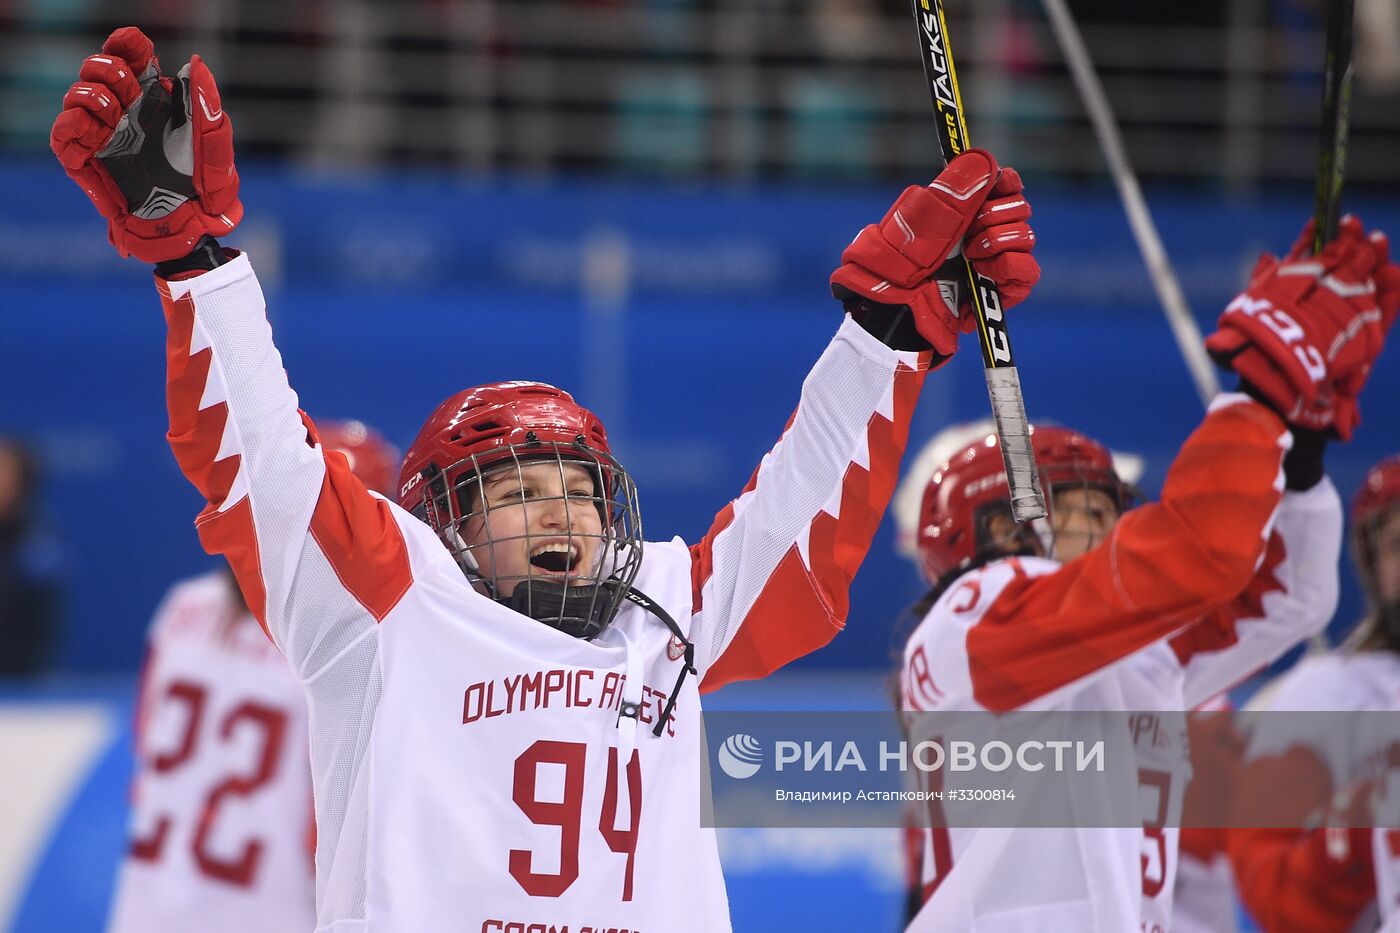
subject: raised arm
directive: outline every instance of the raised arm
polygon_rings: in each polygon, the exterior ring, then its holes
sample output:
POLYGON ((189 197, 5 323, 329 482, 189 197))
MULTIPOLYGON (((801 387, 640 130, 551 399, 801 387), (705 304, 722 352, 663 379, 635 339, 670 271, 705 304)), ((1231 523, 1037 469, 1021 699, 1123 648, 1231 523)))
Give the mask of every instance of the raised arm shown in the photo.
POLYGON ((1356 398, 1400 305, 1400 268, 1389 262, 1387 241, 1350 218, 1320 256, 1262 260, 1245 291, 1228 306, 1207 346, 1241 375, 1242 392, 1217 397, 1203 424, 1186 443, 1168 475, 1161 502, 1127 513, 1101 545, 1048 574, 1017 573, 974 623, 931 633, 933 638, 962 640, 946 656, 966 659, 966 671, 943 671, 965 682, 975 701, 994 710, 1013 709, 1071 688, 1139 650, 1210 617, 1207 625, 1177 640, 1178 659, 1191 666, 1192 696, 1200 700, 1228 682, 1231 666, 1266 659, 1325 623, 1334 601, 1339 507, 1322 474, 1323 432, 1347 439, 1358 419, 1356 398), (1265 611, 1278 614, 1268 622, 1236 625, 1265 611), (1276 530, 1286 482, 1291 500, 1276 530), (1284 467, 1295 434, 1302 439, 1284 467))
POLYGON ((1016 573, 966 633, 948 631, 943 637, 964 638, 971 695, 979 704, 994 710, 1012 710, 1073 686, 1190 623, 1204 613, 1229 601, 1248 584, 1260 561, 1281 495, 1283 459, 1291 438, 1281 418, 1264 406, 1241 395, 1219 396, 1201 426, 1187 440, 1169 472, 1160 501, 1129 511, 1114 527, 1108 538, 1085 554, 1046 574, 1016 573))
POLYGON ((1349 440, 1360 420, 1358 398, 1400 306, 1400 268, 1390 262, 1388 239, 1378 231, 1367 234, 1357 217, 1347 217, 1333 242, 1318 257, 1311 257, 1311 222, 1282 261, 1266 255, 1257 265, 1249 288, 1228 306, 1207 345, 1215 358, 1235 368, 1251 392, 1286 414, 1298 441, 1288 461, 1288 491, 1264 562, 1251 585, 1234 600, 1174 639, 1172 645, 1185 669, 1188 706, 1228 686, 1276 658, 1291 645, 1321 631, 1335 610, 1338 589, 1337 569, 1341 540, 1341 507, 1335 490, 1323 474, 1323 451, 1329 438, 1349 440))
POLYGON ((972 318, 959 303, 951 270, 939 281, 939 270, 966 240, 968 255, 1002 287, 1008 306, 1026 295, 1040 273, 1029 253, 1035 239, 1026 222, 1030 213, 1014 170, 1001 170, 988 154, 974 149, 953 162, 930 186, 907 188, 879 224, 867 226, 844 253, 831 286, 850 314, 805 381, 798 405, 777 445, 766 455, 741 495, 724 508, 692 554, 694 616, 691 633, 707 691, 736 680, 758 678, 828 643, 846 622, 849 586, 864 557, 894 489, 914 407, 925 373, 953 355, 959 332, 970 329, 972 318))
POLYGON ((328 587, 322 599, 352 597, 358 609, 341 620, 362 629, 386 615, 412 581, 403 533, 387 502, 370 494, 351 472, 343 456, 326 457, 290 386, 265 316, 262 294, 247 258, 241 255, 213 270, 181 281, 158 281, 167 319, 167 398, 170 420, 169 440, 182 471, 209 502, 195 522, 206 551, 227 557, 251 610, 296 665, 307 640, 292 638, 293 606, 303 598, 293 588, 312 579, 328 587))
POLYGON ((1276 659, 1295 644, 1319 634, 1334 615, 1339 595, 1338 570, 1342 537, 1341 501, 1330 480, 1324 479, 1307 491, 1286 491, 1262 563, 1248 586, 1236 598, 1171 639, 1171 645, 1185 671, 1185 706, 1191 709, 1215 694, 1228 689, 1276 659))
POLYGON ((763 460, 740 496, 726 506, 703 539, 691 548, 695 614, 691 632, 706 690, 735 680, 754 679, 828 643, 844 625, 850 584, 866 553, 897 481, 898 463, 907 441, 910 420, 928 365, 927 354, 893 351, 848 319, 809 374, 797 408, 781 438, 763 460))
POLYGON ((87 58, 54 126, 51 147, 108 222, 109 238, 120 253, 154 263, 167 322, 169 438, 181 470, 209 502, 196 521, 204 547, 229 559, 250 608, 304 678, 314 677, 387 614, 410 581, 405 541, 388 504, 364 490, 341 455, 325 456, 290 387, 265 316, 263 295, 247 258, 220 247, 211 235, 230 232, 242 216, 229 122, 212 76, 197 56, 173 78, 162 76, 149 38, 130 26, 113 33, 99 54, 87 58))

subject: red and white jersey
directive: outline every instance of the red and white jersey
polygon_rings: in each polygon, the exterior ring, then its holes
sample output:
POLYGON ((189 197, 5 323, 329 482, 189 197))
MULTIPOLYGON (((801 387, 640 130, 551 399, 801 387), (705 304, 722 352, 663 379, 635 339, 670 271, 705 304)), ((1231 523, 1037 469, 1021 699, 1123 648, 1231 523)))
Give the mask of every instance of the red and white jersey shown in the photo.
MULTIPOLYGON (((1089 930, 1162 932, 1169 930, 1182 793, 1189 776, 1184 713, 1324 627, 1336 604, 1341 502, 1327 479, 1306 493, 1283 492, 1281 464, 1291 439, 1277 415, 1242 395, 1219 396, 1172 466, 1160 501, 1126 513, 1103 543, 1066 565, 1038 558, 1010 558, 970 570, 940 596, 906 646, 901 695, 905 711, 1027 710, 1124 711, 1120 741, 1133 743, 1139 764, 1137 786, 1118 787, 1112 769, 1073 784, 1086 799, 1138 799, 1144 807, 1142 828, 1003 829, 941 828, 925 833, 924 906, 908 929, 919 931, 1089 930)), ((908 717, 912 740, 925 739, 917 731, 928 718, 908 717)))
MULTIPOLYGON (((1245 904, 1265 931, 1304 929, 1365 933, 1377 929, 1378 918, 1397 912, 1396 896, 1400 893, 1400 863, 1392 852, 1393 831, 1356 829, 1340 835, 1299 829, 1233 829, 1230 833, 1230 853, 1245 904)), ((1338 719, 1337 727, 1319 735, 1314 721, 1301 737, 1288 717, 1261 717, 1252 730, 1242 786, 1249 787, 1253 796, 1269 795, 1274 786, 1318 810, 1335 800, 1338 793, 1375 777, 1375 761, 1365 736, 1345 726, 1363 730, 1377 721, 1363 717, 1338 719)), ((1400 656, 1385 650, 1359 651, 1339 650, 1304 660, 1279 679, 1262 711, 1374 712, 1400 710, 1400 656)))
POLYGON ((1230 800, 1219 789, 1235 786, 1244 753, 1244 739, 1237 728, 1229 696, 1221 693, 1197 707, 1188 719, 1188 738, 1191 751, 1192 778, 1184 793, 1182 827, 1178 837, 1179 857, 1173 896, 1171 933, 1238 933, 1238 901, 1226 847, 1230 800))
POLYGON ((129 849, 121 867, 108 933, 179 933, 196 930, 212 933, 307 933, 314 925, 313 816, 305 693, 261 628, 243 607, 225 570, 176 584, 165 598, 152 623, 138 704, 136 738, 137 769, 132 790, 129 849))
POLYGON ((1238 907, 1233 876, 1228 858, 1222 853, 1207 859, 1200 859, 1182 849, 1179 861, 1174 892, 1170 930, 1174 933, 1239 933, 1238 907))
MULTIPOLYGON (((499 931, 533 929, 683 933, 729 929, 728 909, 713 830, 701 828, 702 772, 699 688, 688 679, 659 738, 651 731, 684 662, 666 627, 629 602, 599 638, 583 642, 508 609, 476 592, 430 528, 356 482, 341 456, 324 454, 304 424, 267 324, 261 291, 246 257, 178 283, 160 281, 168 323, 170 440, 182 469, 210 503, 196 522, 205 548, 227 556, 254 611, 289 661, 308 693, 317 823, 318 931, 499 931), (617 714, 623 700, 641 704, 641 723, 617 714)), ((816 364, 788 426, 739 497, 722 510, 700 544, 646 543, 636 586, 671 613, 694 644, 704 690, 766 673, 828 642, 845 623, 848 587, 888 503, 928 355, 891 351, 848 319, 816 364)))

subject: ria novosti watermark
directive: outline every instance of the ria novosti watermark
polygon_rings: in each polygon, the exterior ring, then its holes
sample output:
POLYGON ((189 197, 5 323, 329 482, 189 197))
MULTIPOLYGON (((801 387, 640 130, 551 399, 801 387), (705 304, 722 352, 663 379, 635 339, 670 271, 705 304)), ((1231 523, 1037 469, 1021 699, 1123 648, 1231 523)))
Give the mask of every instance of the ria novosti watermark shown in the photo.
POLYGON ((1300 813, 1295 790, 1270 767, 1246 768, 1250 761, 1296 748, 1315 749, 1322 761, 1338 763, 1335 786, 1363 788, 1371 805, 1348 816, 1354 826, 1400 827, 1400 713, 1251 713, 1132 712, 790 713, 705 713, 705 776, 712 794, 701 816, 706 825, 744 827, 958 825, 995 827, 1302 826, 1316 814, 1300 813))
MULTIPOLYGON (((1101 739, 1091 742, 1064 740, 1025 740, 1014 747, 1005 741, 991 740, 981 744, 969 740, 878 741, 875 758, 868 763, 858 741, 799 741, 779 739, 773 742, 771 758, 774 772, 794 771, 838 773, 844 771, 900 771, 1003 772, 1013 768, 1032 774, 1045 770, 1085 772, 1105 770, 1105 742, 1101 739)), ((756 775, 768 757, 759 739, 745 733, 735 733, 721 745, 716 757, 721 769, 730 777, 742 781, 756 775)))

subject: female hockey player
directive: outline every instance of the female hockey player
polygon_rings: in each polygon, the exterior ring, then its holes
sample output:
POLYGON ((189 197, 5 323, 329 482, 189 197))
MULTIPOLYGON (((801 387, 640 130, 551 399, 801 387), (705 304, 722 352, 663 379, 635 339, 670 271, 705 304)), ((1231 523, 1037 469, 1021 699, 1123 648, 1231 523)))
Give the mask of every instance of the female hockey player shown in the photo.
MULTIPOLYGON (((1375 930, 1382 921, 1400 929, 1400 833, 1383 817, 1386 779, 1396 766, 1393 748, 1380 757, 1360 733, 1380 717, 1312 715, 1301 719, 1286 715, 1260 717, 1250 742, 1236 800, 1237 827, 1228 833, 1228 849, 1242 900, 1265 933, 1343 933, 1375 930), (1297 818, 1293 828, 1262 828, 1264 813, 1277 811, 1280 801, 1288 801, 1297 818)), ((1351 504, 1351 544, 1356 568, 1369 602, 1369 612, 1347 644, 1337 650, 1306 659, 1281 678, 1261 710, 1270 712, 1393 713, 1400 709, 1400 457, 1392 456, 1371 468, 1351 504)), ((1398 730, 1385 728, 1393 739, 1398 730)))
POLYGON ((1137 762, 1133 775, 1113 770, 1076 776, 1075 801, 1140 800, 1149 807, 1141 827, 1113 829, 1091 818, 1065 829, 952 826, 937 800, 925 825, 921 858, 924 903, 909 929, 921 931, 1083 930, 1158 933, 1169 931, 1182 785, 1189 772, 1184 743, 1185 712, 1323 628, 1335 606, 1341 506, 1322 466, 1327 435, 1348 439, 1359 418, 1356 398, 1400 305, 1400 268, 1389 261, 1387 241, 1349 217, 1336 240, 1317 258, 1307 255, 1308 231, 1285 259, 1262 258, 1243 293, 1227 307, 1206 346, 1241 377, 1240 391, 1219 395, 1170 468, 1160 502, 1126 511, 1130 497, 1104 447, 1073 429, 1044 426, 1033 433, 1033 446, 1050 506, 1049 519, 1030 529, 1013 523, 996 438, 981 439, 950 457, 928 482, 918 532, 923 571, 932 588, 920 623, 904 649, 901 704, 912 740, 928 739, 940 721, 923 713, 951 711, 1139 711, 1111 722, 1137 762))
POLYGON ((865 228, 846 250, 831 283, 850 313, 810 374, 783 436, 699 543, 642 542, 633 483, 610 452, 602 423, 558 388, 515 381, 468 389, 437 407, 407 454, 396 504, 368 493, 301 416, 273 341, 250 260, 214 242, 241 220, 230 124, 209 71, 197 56, 173 79, 161 77, 148 38, 128 26, 85 61, 52 132, 54 153, 107 219, 109 237, 120 252, 153 263, 167 320, 169 438, 182 470, 209 501, 196 523, 205 549, 227 556, 251 608, 307 689, 317 833, 318 931, 716 931, 730 928, 714 833, 698 825, 702 792, 699 690, 765 674, 829 641, 845 622, 848 587, 888 501, 923 375, 953 352, 971 317, 943 298, 937 272, 959 248, 1016 303, 1038 277, 1019 179, 980 150, 962 154, 930 186, 907 189, 881 223, 865 228))

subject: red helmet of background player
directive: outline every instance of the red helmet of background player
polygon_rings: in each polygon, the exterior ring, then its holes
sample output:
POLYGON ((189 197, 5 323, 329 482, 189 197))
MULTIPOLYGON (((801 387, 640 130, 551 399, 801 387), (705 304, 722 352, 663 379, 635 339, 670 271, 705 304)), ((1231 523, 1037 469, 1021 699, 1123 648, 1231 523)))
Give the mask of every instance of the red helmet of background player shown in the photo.
POLYGON ((400 477, 399 503, 427 523, 437 532, 470 579, 493 597, 501 596, 502 586, 479 570, 459 530, 483 498, 479 494, 481 478, 492 470, 546 461, 584 465, 593 474, 596 493, 593 501, 604 521, 598 564, 568 584, 530 577, 516 586, 508 602, 513 608, 577 637, 593 638, 610 623, 641 565, 641 529, 634 485, 612 454, 603 423, 561 389, 539 382, 509 381, 469 388, 446 399, 430 416, 406 455, 400 477))
POLYGON ((1400 507, 1400 455, 1393 455, 1378 463, 1369 470, 1351 504, 1352 542, 1353 556, 1364 587, 1374 607, 1383 602, 1378 592, 1375 571, 1375 555, 1376 537, 1391 514, 1400 507))
POLYGON ((400 463, 399 451, 384 439, 376 430, 357 420, 343 421, 315 421, 317 433, 324 449, 344 454, 352 472, 369 489, 392 498, 400 463))
MULTIPOLYGON (((1010 515, 1010 492, 997 435, 991 433, 961 449, 935 471, 923 495, 917 539, 921 570, 931 584, 951 572, 968 567, 975 559, 1003 552, 990 542, 988 523, 993 514, 1010 515)), ((1058 426, 1032 427, 1032 446, 1048 501, 1055 490, 1073 486, 1099 488, 1109 493, 1122 512, 1132 500, 1130 489, 1118 476, 1109 450, 1080 431, 1058 426)))

